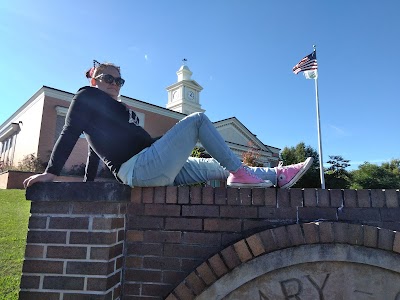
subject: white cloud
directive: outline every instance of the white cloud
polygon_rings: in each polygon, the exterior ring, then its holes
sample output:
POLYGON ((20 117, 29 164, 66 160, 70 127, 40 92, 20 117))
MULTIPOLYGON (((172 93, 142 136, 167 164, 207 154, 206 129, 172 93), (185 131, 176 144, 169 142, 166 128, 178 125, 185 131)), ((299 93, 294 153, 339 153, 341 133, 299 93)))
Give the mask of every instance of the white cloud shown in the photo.
POLYGON ((342 136, 340 137, 346 136, 350 136, 350 133, 349 133, 343 129, 334 125, 329 124, 328 126, 330 127, 337 136, 342 136))
POLYGON ((144 57, 147 62, 148 60, 148 55, 146 54, 145 53, 144 57))

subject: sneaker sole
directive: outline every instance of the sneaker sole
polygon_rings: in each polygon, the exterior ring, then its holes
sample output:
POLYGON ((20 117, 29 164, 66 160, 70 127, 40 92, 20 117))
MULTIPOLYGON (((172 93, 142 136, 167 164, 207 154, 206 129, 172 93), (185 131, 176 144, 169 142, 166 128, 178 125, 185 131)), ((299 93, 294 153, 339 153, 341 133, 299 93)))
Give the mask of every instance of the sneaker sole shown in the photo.
POLYGON ((272 183, 271 181, 264 181, 266 182, 255 184, 251 184, 235 183, 231 183, 226 185, 229 187, 233 187, 238 188, 236 187, 251 188, 268 188, 274 185, 272 183))
POLYGON ((312 157, 309 157, 305 162, 305 163, 298 173, 292 178, 293 179, 281 187, 279 188, 289 188, 295 184, 298 180, 311 166, 314 160, 312 157))

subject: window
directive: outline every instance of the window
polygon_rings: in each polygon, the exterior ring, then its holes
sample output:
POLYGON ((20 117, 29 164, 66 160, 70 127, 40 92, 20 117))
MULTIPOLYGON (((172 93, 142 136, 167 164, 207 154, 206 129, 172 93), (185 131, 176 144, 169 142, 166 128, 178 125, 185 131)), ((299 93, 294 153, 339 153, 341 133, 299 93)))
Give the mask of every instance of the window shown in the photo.
MULTIPOLYGON (((55 107, 57 114, 56 122, 55 137, 55 141, 57 140, 61 133, 65 122, 66 115, 68 111, 68 108, 60 106, 56 106, 56 109, 55 107)), ((84 134, 82 133, 80 136, 80 138, 85 138, 84 134)))
POLYGON ((55 136, 55 140, 57 140, 63 128, 65 121, 65 116, 64 116, 57 114, 56 123, 55 136))
POLYGON ((207 184, 215 188, 216 187, 221 187, 221 181, 217 180, 213 180, 206 183, 209 183, 207 184))

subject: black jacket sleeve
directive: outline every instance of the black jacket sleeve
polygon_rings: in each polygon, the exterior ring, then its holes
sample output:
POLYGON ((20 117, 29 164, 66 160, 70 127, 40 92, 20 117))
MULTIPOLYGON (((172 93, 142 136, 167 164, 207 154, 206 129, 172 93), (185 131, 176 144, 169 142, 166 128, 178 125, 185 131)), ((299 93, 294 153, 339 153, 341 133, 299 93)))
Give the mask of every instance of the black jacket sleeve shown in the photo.
POLYGON ((72 151, 79 137, 82 133, 87 123, 90 122, 90 113, 89 111, 90 107, 89 103, 90 99, 90 94, 86 91, 81 89, 74 97, 68 111, 63 129, 58 139, 55 144, 46 169, 46 172, 51 173, 55 175, 59 175, 65 163, 72 151))
POLYGON ((88 146, 88 154, 86 166, 85 171, 84 182, 90 181, 94 181, 94 180, 96 177, 100 159, 99 158, 98 156, 90 146, 89 144, 88 146))

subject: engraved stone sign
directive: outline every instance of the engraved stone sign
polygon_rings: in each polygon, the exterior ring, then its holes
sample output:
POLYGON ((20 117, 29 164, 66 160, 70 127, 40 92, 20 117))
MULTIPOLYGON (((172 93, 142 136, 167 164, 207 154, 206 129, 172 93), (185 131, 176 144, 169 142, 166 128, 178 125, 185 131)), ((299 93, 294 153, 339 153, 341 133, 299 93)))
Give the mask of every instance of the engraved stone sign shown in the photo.
POLYGON ((325 262, 321 263, 311 263, 298 265, 271 272, 257 278, 233 291, 223 299, 240 299, 281 300, 298 299, 311 300, 318 299, 322 300, 331 299, 391 299, 395 300, 400 291, 400 275, 390 271, 376 267, 360 264, 341 262, 325 262))
POLYGON ((333 245, 319 244, 321 245, 306 245, 277 251, 259 257, 238 267, 218 280, 195 299, 222 299, 231 300, 246 299, 269 300, 312 300, 317 299, 321 300, 340 299, 363 300, 383 299, 388 300, 400 300, 400 256, 395 253, 366 247, 345 245, 341 244, 333 245))

